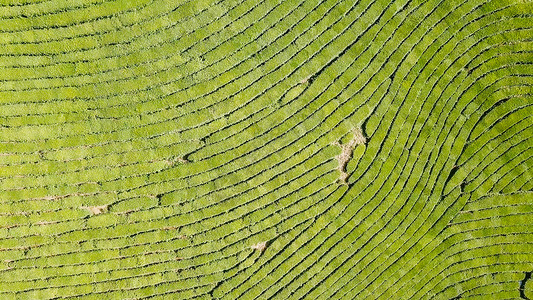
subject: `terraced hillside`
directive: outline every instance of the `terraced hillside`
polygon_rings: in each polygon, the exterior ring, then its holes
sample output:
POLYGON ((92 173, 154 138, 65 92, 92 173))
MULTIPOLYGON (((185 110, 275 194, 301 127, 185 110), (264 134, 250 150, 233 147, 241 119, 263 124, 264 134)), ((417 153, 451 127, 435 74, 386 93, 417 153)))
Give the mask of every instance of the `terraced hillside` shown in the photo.
POLYGON ((533 299, 533 2, 525 0, 1 0, 0 9, 0 299, 47 299, 51 298, 134 299, 533 299))

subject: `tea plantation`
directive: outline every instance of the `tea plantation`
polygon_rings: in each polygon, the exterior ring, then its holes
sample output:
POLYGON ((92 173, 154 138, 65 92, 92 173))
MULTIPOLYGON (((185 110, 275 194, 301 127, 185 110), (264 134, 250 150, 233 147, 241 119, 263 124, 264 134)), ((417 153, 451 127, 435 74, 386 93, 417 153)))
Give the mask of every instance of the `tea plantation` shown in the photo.
POLYGON ((0 299, 533 299, 533 2, 529 0, 0 0, 0 299))

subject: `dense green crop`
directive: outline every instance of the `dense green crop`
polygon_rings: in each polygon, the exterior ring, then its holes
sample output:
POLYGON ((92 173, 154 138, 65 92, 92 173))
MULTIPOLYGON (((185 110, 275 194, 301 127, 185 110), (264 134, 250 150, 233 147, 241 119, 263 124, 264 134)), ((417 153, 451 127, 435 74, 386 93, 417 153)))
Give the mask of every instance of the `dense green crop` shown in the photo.
POLYGON ((93 298, 238 299, 533 299, 533 25, 533 4, 528 0, 101 0, 0 0, 0 299, 93 298))

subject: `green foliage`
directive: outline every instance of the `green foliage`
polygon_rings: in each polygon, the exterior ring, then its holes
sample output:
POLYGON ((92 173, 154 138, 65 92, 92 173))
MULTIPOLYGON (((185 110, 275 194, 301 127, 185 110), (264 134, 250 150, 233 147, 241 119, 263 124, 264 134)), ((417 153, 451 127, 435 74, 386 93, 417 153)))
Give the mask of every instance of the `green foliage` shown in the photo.
POLYGON ((277 1, 64 0, 30 1, 5 0, 0 7, 0 299, 100 298, 245 299, 376 299, 533 298, 533 243, 533 129, 531 4, 526 1, 291 0, 277 1))

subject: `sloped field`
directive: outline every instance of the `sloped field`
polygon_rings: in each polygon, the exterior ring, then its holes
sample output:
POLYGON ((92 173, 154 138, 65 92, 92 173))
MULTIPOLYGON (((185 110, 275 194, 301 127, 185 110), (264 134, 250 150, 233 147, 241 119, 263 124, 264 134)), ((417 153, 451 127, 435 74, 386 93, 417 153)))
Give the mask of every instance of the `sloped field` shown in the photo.
POLYGON ((533 299, 533 2, 517 0, 131 0, 2 0, 0 10, 0 299, 90 298, 95 299, 152 298, 187 299, 533 299))

